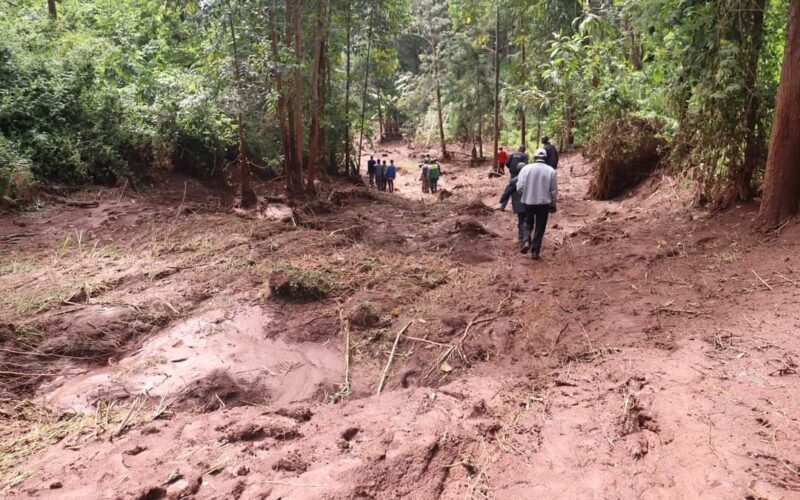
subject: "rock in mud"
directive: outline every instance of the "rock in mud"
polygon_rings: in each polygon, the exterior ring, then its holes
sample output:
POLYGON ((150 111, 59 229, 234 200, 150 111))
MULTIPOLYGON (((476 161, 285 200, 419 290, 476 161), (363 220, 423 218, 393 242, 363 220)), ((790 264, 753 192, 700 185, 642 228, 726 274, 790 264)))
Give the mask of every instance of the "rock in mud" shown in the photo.
POLYGON ((275 411, 275 415, 286 417, 294 420, 297 422, 307 422, 311 420, 313 416, 313 413, 309 407, 305 406, 297 406, 293 407, 289 407, 281 408, 275 411))
POLYGON ((492 236, 493 237, 497 236, 494 232, 488 229, 480 222, 472 218, 463 218, 456 220, 454 232, 473 237, 484 235, 492 236))
POLYGON ((292 452, 281 458, 275 463, 272 465, 272 469, 276 471, 283 471, 300 473, 304 472, 308 469, 309 465, 297 452, 292 452))

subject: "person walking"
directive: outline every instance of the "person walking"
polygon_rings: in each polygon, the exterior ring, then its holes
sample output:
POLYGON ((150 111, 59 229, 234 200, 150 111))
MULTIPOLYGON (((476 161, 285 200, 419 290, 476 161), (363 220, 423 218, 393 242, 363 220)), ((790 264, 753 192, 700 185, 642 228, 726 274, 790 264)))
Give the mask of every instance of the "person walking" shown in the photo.
POLYGON ((499 147, 497 155, 497 171, 501 173, 508 160, 508 156, 506 152, 503 147, 499 147))
POLYGON ((382 170, 383 175, 380 190, 385 192, 387 189, 387 179, 386 175, 388 168, 388 166, 386 160, 383 161, 382 170))
POLYGON ((379 191, 383 191, 383 182, 385 163, 381 164, 380 160, 376 162, 375 171, 375 183, 379 191))
POLYGON ((395 165, 393 160, 390 160, 390 164, 388 166, 384 175, 388 190, 390 193, 394 193, 394 181, 396 177, 397 169, 396 165, 395 165))
POLYGON ((521 253, 527 253, 530 249, 532 259, 536 260, 540 259, 540 252, 549 214, 557 211, 557 177, 555 169, 546 163, 547 152, 541 147, 534 154, 534 163, 528 164, 522 168, 517 179, 517 192, 521 193, 521 201, 524 207, 525 215, 525 225, 521 253))
POLYGON ((529 160, 528 156, 526 152, 526 147, 523 145, 521 145, 518 150, 511 155, 508 159, 506 165, 509 171, 510 177, 517 177, 521 168, 528 164, 529 160))
POLYGON ((429 166, 428 174, 429 178, 430 189, 432 193, 436 193, 438 189, 438 181, 441 174, 441 170, 438 163, 435 159, 429 166))
POLYGON ((543 149, 547 152, 547 161, 546 163, 554 169, 558 168, 559 159, 559 155, 557 149, 554 145, 550 144, 548 136, 544 135, 542 138, 543 149))
POLYGON ((510 180, 501 197, 499 210, 504 210, 510 198, 512 205, 512 212, 517 215, 517 238, 521 247, 524 247, 525 236, 526 214, 525 208, 522 202, 522 192, 518 190, 517 185, 518 177, 512 177, 510 180))
POLYGON ((369 184, 371 187, 374 186, 375 174, 375 168, 376 162, 373 156, 371 156, 367 163, 367 171, 369 179, 369 184))
POLYGON ((429 171, 429 165, 426 159, 420 166, 421 171, 420 178, 423 193, 429 193, 430 188, 429 171))

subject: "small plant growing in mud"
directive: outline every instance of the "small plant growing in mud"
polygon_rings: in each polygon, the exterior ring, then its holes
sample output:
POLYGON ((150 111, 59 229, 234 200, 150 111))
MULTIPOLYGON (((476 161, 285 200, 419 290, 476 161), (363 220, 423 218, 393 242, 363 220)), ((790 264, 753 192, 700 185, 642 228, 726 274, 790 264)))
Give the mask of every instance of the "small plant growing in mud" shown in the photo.
POLYGON ((309 271, 289 265, 274 268, 269 275, 269 286, 272 294, 279 297, 290 300, 305 301, 321 299, 327 297, 332 290, 332 286, 327 278, 324 274, 314 271, 309 271))

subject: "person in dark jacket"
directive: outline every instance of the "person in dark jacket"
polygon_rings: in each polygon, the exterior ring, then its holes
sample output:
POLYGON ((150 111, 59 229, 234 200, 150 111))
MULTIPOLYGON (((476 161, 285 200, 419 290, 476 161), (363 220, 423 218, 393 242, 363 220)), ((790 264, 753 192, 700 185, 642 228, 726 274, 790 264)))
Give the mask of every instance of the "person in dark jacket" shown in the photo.
POLYGON ((511 155, 508 159, 506 165, 509 171, 510 177, 516 177, 521 169, 523 167, 528 164, 529 160, 526 150, 525 146, 521 145, 518 150, 511 155))
POLYGON ((396 177, 397 168, 392 159, 384 172, 384 181, 386 184, 386 188, 390 193, 394 193, 394 181, 396 177))
POLYGON ((559 155, 557 150, 554 145, 550 144, 548 136, 542 136, 543 149, 547 152, 547 158, 546 163, 554 169, 557 169, 559 161, 559 155))
POLYGON ((376 161, 374 160, 374 156, 370 156, 370 158, 367 163, 367 171, 369 179, 369 185, 374 187, 375 179, 375 171, 376 161))
MULTIPOLYGON (((509 197, 512 203, 512 212, 517 215, 517 229, 518 227, 517 238, 521 247, 524 246, 524 240, 526 232, 526 212, 525 207, 522 202, 522 192, 517 189, 517 176, 511 178, 503 196, 506 197, 506 193, 508 193, 508 198, 506 198, 506 204, 509 197)), ((505 209, 505 205, 501 202, 501 210, 505 209)))

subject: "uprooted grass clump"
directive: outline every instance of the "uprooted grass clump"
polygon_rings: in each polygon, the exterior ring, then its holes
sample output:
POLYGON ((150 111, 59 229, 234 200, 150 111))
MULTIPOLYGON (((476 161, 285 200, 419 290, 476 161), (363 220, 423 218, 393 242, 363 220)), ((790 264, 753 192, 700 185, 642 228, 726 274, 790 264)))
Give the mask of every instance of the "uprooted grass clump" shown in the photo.
POLYGON ((318 300, 326 297, 332 292, 332 285, 325 275, 319 272, 302 269, 291 265, 283 265, 272 270, 269 276, 269 286, 273 295, 289 300, 302 301, 307 301, 318 300))
POLYGON ((666 143, 659 135, 663 127, 658 120, 628 115, 621 118, 604 122, 597 130, 587 150, 587 155, 595 164, 593 178, 589 188, 589 195, 594 199, 605 200, 617 197, 649 176, 658 165, 665 151, 666 143))
POLYGON ((380 314, 373 303, 369 301, 362 301, 352 309, 349 314, 349 318, 352 325, 366 328, 373 327, 379 324, 381 320, 380 314))

